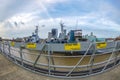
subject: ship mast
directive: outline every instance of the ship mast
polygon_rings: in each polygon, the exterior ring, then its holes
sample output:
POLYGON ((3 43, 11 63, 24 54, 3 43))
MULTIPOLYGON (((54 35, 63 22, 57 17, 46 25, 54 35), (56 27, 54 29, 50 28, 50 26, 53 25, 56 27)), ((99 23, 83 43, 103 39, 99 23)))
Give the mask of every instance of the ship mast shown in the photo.
POLYGON ((61 30, 61 34, 60 32, 59 37, 61 40, 65 39, 66 35, 66 30, 63 28, 65 27, 64 23, 60 22, 61 30))
POLYGON ((38 38, 38 26, 36 26, 35 33, 38 38))
POLYGON ((35 32, 36 38, 35 36, 36 42, 39 41, 38 30, 38 26, 36 26, 35 32))
POLYGON ((60 25, 61 27, 61 33, 64 33, 64 25, 61 21, 60 25))

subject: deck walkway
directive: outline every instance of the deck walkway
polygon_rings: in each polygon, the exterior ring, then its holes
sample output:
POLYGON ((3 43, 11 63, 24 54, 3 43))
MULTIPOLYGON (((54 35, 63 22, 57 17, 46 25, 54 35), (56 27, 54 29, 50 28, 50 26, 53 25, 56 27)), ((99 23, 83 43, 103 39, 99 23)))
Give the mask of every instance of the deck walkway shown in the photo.
MULTIPOLYGON (((54 78, 43 76, 42 75, 33 73, 22 68, 9 61, 9 60, 2 55, 0 53, 0 80, 67 80, 67 79, 60 79, 54 78)), ((89 77, 85 78, 77 79, 71 79, 72 80, 120 80, 120 66, 119 66, 114 69, 110 71, 106 72, 105 73, 94 76, 89 77)), ((71 80, 69 79, 68 80, 71 80)))

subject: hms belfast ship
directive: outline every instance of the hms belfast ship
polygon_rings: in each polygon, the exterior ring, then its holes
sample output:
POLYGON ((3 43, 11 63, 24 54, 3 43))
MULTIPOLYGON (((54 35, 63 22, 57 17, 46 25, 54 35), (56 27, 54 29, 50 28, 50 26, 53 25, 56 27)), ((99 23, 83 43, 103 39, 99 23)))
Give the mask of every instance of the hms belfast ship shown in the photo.
POLYGON ((21 47, 21 45, 25 47, 26 49, 35 50, 40 50, 47 51, 49 50, 53 52, 65 53, 72 54, 76 53, 81 54, 85 54, 87 51, 87 54, 92 54, 95 50, 95 53, 98 53, 109 52, 107 51, 112 52, 113 48, 111 47, 114 47, 114 42, 109 42, 107 41, 103 38, 98 38, 91 33, 91 35, 84 35, 83 37, 82 30, 78 29, 80 30, 71 30, 67 33, 66 29, 64 29, 65 25, 62 23, 60 23, 61 28, 61 32, 60 32, 58 37, 58 29, 54 28, 48 33, 48 38, 46 39, 41 39, 38 34, 38 27, 37 25, 34 34, 33 32, 31 37, 30 35, 26 40, 25 38, 24 42, 12 42, 12 44, 15 44, 11 46, 17 47, 21 47))

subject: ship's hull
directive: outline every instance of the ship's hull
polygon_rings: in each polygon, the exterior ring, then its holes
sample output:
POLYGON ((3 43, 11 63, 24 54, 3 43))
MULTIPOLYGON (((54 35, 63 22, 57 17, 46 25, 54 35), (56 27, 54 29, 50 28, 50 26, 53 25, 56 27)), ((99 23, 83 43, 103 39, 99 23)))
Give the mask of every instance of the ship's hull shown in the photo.
MULTIPOLYGON (((99 46, 98 43, 84 42, 74 43, 43 43, 39 44, 33 43, 36 44, 33 49, 31 46, 31 48, 27 48, 28 44, 29 43, 22 43, 16 42, 14 46, 14 47, 21 48, 19 47, 23 46, 28 49, 33 50, 37 50, 41 51, 41 50, 45 51, 49 51, 57 53, 61 53, 74 54, 85 54, 87 51, 87 54, 92 54, 96 53, 97 54, 109 52, 112 52, 115 46, 115 44, 116 42, 99 42, 99 46), (78 47, 74 46, 70 46, 75 44, 76 44, 80 44, 76 46, 78 47), (72 49, 72 47, 75 47, 75 48, 72 49), (67 44, 68 46, 65 45, 67 44)), ((118 42, 116 43, 120 43, 120 41, 116 41, 118 42)))

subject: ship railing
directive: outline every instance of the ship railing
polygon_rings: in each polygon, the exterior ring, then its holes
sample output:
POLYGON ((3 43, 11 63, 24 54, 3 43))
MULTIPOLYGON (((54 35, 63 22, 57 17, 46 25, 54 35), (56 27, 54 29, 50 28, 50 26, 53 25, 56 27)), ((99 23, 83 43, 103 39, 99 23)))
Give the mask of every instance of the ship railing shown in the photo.
POLYGON ((120 64, 120 55, 119 50, 120 52, 119 42, 115 42, 113 50, 110 54, 110 52, 105 52, 101 54, 95 54, 96 50, 94 43, 91 43, 88 48, 85 54, 83 55, 66 56, 54 55, 53 51, 50 50, 50 43, 49 45, 45 45, 44 47, 48 47, 48 51, 46 52, 42 51, 44 50, 39 51, 39 54, 31 53, 27 51, 24 49, 20 48, 20 49, 12 47, 10 45, 2 43, 0 43, 0 50, 2 53, 4 55, 10 60, 14 62, 16 64, 26 69, 34 72, 37 73, 48 76, 60 78, 80 78, 89 76, 99 74, 105 72, 114 68, 118 65, 120 64), (69 60, 70 58, 74 60, 75 58, 79 58, 78 59, 75 65, 60 64, 56 64, 55 58, 60 59, 65 59, 65 58, 69 60), (107 56, 104 60, 98 61, 97 62, 97 58, 104 56, 104 55, 107 56), (85 64, 82 63, 82 61, 87 57, 89 57, 89 59, 87 63, 85 64), (87 53, 89 49, 93 49, 93 53, 91 55, 87 55, 87 53), (42 62, 42 59, 46 59, 46 61, 44 62, 42 62), (30 59, 32 56, 32 60, 30 59))

